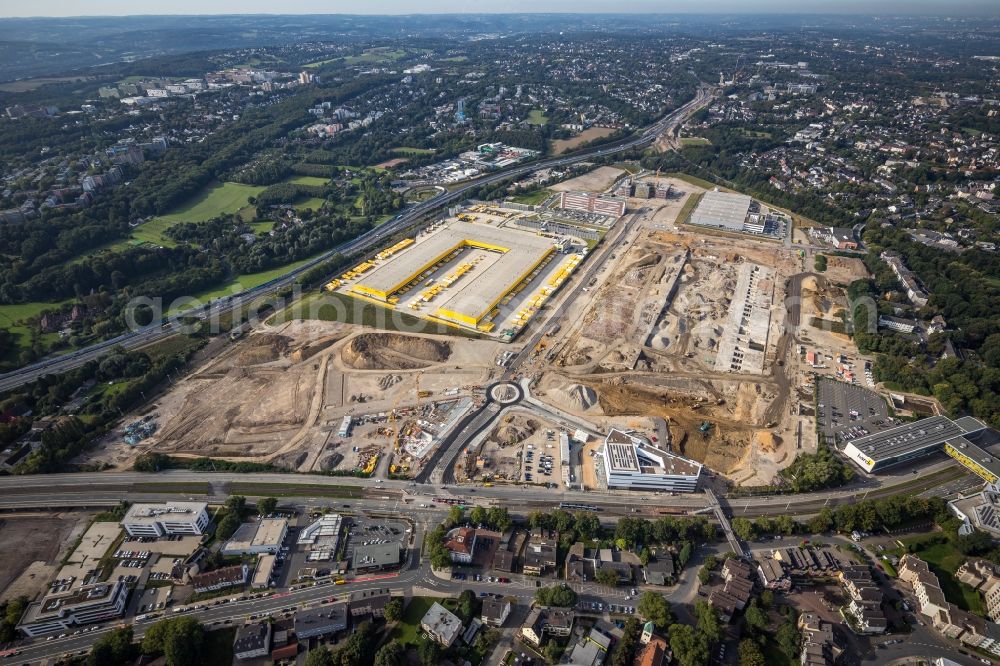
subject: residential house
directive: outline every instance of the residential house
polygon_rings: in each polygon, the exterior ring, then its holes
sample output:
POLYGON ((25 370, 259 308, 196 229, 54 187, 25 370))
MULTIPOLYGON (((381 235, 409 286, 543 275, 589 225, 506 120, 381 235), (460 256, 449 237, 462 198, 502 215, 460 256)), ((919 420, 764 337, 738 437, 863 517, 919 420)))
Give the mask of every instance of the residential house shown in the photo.
POLYGON ((766 557, 761 557, 757 562, 757 570, 758 576, 764 588, 774 590, 781 590, 785 591, 791 589, 791 579, 781 561, 766 557))
POLYGON ((661 586, 674 585, 676 573, 675 564, 671 552, 664 552, 659 554, 648 562, 642 569, 644 581, 648 584, 661 586))
POLYGON ((539 646, 546 634, 561 637, 568 636, 571 632, 575 617, 574 612, 569 609, 537 606, 532 609, 521 628, 521 635, 533 645, 539 646))
POLYGON ((462 623, 460 619, 435 601, 420 622, 420 628, 433 640, 446 647, 453 645, 462 632, 462 623))
POLYGON ((491 596, 485 598, 482 603, 481 618, 483 623, 489 626, 498 627, 502 626, 510 614, 512 609, 512 603, 506 598, 499 598, 491 596))
POLYGON ((356 618, 366 616, 371 616, 375 618, 383 618, 385 605, 391 600, 391 593, 389 588, 377 588, 375 589, 352 592, 348 602, 348 606, 349 612, 352 618, 356 618))
POLYGON ((272 625, 264 620, 243 625, 238 629, 233 647, 233 655, 240 660, 252 659, 267 656, 270 651, 270 645, 272 630, 272 625))
POLYGON ((191 583, 195 592, 200 593, 214 591, 231 587, 242 587, 247 583, 249 574, 249 566, 242 564, 215 570, 191 576, 191 583))
POLYGON ((554 571, 557 563, 557 537, 554 532, 538 528, 532 531, 523 555, 522 572, 527 575, 542 576, 554 571))
POLYGON ((569 663, 575 666, 601 666, 604 662, 612 642, 611 637, 592 627, 585 637, 578 641, 572 649, 569 663))

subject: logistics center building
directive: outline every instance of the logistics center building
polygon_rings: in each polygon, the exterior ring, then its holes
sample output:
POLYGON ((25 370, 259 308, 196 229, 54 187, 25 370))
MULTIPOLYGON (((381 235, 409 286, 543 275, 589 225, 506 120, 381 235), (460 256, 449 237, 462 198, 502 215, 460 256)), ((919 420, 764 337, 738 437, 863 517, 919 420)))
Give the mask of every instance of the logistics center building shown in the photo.
POLYGON ((512 228, 501 228, 458 221, 424 239, 401 250, 390 260, 362 276, 350 289, 352 293, 392 305, 399 301, 398 294, 411 288, 439 268, 457 259, 468 249, 479 249, 498 255, 485 270, 480 270, 432 311, 435 318, 471 329, 490 330, 489 322, 501 300, 526 280, 554 254, 556 247, 551 239, 512 228))
POLYGON ((996 482, 1000 473, 1000 463, 989 453, 966 438, 985 431, 986 425, 975 418, 966 416, 953 420, 943 415, 936 415, 864 436, 848 443, 843 450, 844 455, 866 472, 879 472, 891 466, 920 458, 942 450, 978 475, 990 482, 996 482))

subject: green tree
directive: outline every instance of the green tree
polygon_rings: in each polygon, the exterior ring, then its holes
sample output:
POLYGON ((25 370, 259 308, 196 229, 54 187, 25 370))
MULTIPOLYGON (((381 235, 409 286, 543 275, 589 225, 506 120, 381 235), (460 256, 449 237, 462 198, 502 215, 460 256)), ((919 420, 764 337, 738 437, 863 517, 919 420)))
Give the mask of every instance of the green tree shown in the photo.
POLYGON ((597 571, 595 575, 596 581, 602 585, 611 586, 616 586, 618 583, 618 574, 613 569, 603 568, 597 571))
POLYGON ((536 602, 540 605, 544 606, 565 607, 572 607, 576 605, 577 599, 577 594, 573 589, 564 584, 561 584, 537 589, 535 595, 536 602))
POLYGON ((386 622, 395 622, 402 618, 403 610, 403 599, 396 597, 387 602, 383 610, 384 615, 386 622))
POLYGON ((133 631, 131 625, 120 628, 115 628, 97 640, 93 645, 90 653, 87 658, 87 666, 118 666, 133 660, 137 651, 133 643, 133 631))
POLYGON ((405 650, 397 640, 392 640, 383 646, 376 652, 374 660, 374 666, 405 666, 406 662, 406 655, 405 650))
POLYGON ((141 648, 144 653, 154 655, 163 654, 166 658, 168 666, 191 666, 200 663, 200 649, 204 634, 204 629, 198 620, 190 616, 184 616, 176 618, 165 618, 152 625, 146 632, 143 639, 141 648))
POLYGON ((453 527, 462 524, 464 521, 464 511, 458 506, 454 505, 450 507, 445 523, 449 527, 453 527))
POLYGON ((229 512, 236 513, 241 520, 246 510, 246 498, 243 496, 237 495, 233 495, 228 497, 225 503, 225 507, 229 512))
POLYGON ((309 651, 305 661, 305 666, 337 666, 330 650, 325 646, 320 646, 315 649, 309 651))
POLYGON ((682 569, 689 561, 693 553, 693 544, 689 541, 685 541, 682 546, 678 554, 678 561, 682 569))
POLYGON ((229 539, 241 525, 241 521, 237 514, 232 512, 227 512, 217 526, 217 534, 221 540, 229 539))
POLYGON ((513 522, 506 507, 491 507, 488 512, 487 523, 494 529, 501 533, 507 532, 513 522))
POLYGON ((733 531, 736 535, 736 536, 745 541, 751 541, 756 537, 755 526, 750 520, 742 517, 736 517, 731 522, 733 531))
POLYGON ((472 508, 469 515, 470 522, 476 525, 485 525, 487 522, 488 513, 486 508, 477 505, 472 508))
POLYGON ((739 666, 765 666, 766 662, 764 655, 759 645, 753 639, 744 639, 739 644, 738 648, 739 666))
POLYGON ((767 615, 758 605, 755 598, 747 608, 744 614, 744 618, 746 625, 754 632, 764 631, 769 625, 769 621, 767 615))
POLYGON ((652 622, 657 628, 662 629, 668 626, 672 623, 672 616, 669 603, 663 595, 654 591, 644 591, 640 596, 637 607, 639 614, 646 620, 652 622))
POLYGON ((713 606, 704 601, 700 600, 695 605, 696 626, 698 630, 707 640, 711 644, 717 643, 721 639, 722 633, 721 625, 717 614, 713 606))
POLYGON ((699 632, 692 626, 684 624, 672 624, 669 629, 669 645, 679 666, 705 666, 710 662, 709 645, 704 635, 699 632))
POLYGON ((543 653, 550 663, 559 663, 565 648, 561 642, 553 639, 548 641, 543 649, 543 653))
POLYGON ((784 622, 778 629, 775 635, 776 642, 782 651, 790 658, 794 658, 798 656, 801 643, 801 635, 794 622, 784 622))
POLYGON ((425 640, 419 647, 418 652, 420 661, 423 666, 438 666, 444 658, 444 652, 441 646, 436 642, 432 640, 425 640))
POLYGON ((168 666, 199 666, 201 661, 201 650, 204 637, 204 630, 201 624, 193 617, 180 617, 167 636, 164 643, 164 653, 168 666))
POLYGON ((275 497, 265 497, 258 500, 257 505, 258 513, 262 516, 273 514, 277 507, 278 501, 275 497))

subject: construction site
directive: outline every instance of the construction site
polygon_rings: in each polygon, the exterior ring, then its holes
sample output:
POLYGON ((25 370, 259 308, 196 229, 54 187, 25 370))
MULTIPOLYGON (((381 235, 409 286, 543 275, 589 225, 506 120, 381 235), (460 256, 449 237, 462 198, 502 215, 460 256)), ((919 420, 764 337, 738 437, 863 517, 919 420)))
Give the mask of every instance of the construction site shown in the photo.
POLYGON ((804 250, 766 238, 738 237, 676 223, 703 189, 684 180, 604 169, 600 174, 602 202, 625 206, 626 213, 599 231, 568 215, 560 219, 576 236, 541 228, 540 216, 563 214, 552 205, 512 207, 476 202, 386 248, 327 284, 326 290, 449 325, 463 335, 406 334, 357 324, 303 319, 263 325, 207 360, 126 423, 154 414, 157 428, 132 444, 111 436, 82 462, 125 468, 143 451, 266 463, 286 469, 388 478, 453 478, 459 483, 509 483, 602 488, 600 445, 611 428, 644 434, 653 447, 694 460, 736 484, 766 485, 801 452, 816 451, 813 387, 817 358, 858 357, 850 338, 835 329, 846 303, 841 285, 866 272, 861 261, 843 257, 830 262, 837 283, 811 271, 813 260, 804 250), (440 447, 463 422, 487 409, 496 416, 459 451, 440 447), (516 383, 509 406, 487 389, 499 382, 516 383), (583 239, 592 230, 599 240, 583 239))
POLYGON ((436 322, 510 342, 574 272, 587 252, 587 241, 572 236, 570 226, 553 233, 541 228, 524 228, 520 219, 530 212, 476 204, 464 210, 456 209, 453 216, 422 229, 414 238, 406 238, 347 271, 327 285, 327 289, 436 322))

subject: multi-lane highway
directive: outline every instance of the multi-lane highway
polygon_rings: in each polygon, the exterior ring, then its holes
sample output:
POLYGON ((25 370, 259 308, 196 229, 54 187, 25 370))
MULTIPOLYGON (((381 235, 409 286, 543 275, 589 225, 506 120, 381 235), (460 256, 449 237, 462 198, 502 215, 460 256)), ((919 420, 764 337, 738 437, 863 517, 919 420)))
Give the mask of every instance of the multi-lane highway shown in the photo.
POLYGON ((363 253, 383 243, 385 238, 404 231, 417 224, 428 214, 450 203, 461 200, 472 188, 527 174, 535 170, 568 165, 596 157, 619 153, 652 143, 663 132, 675 126, 710 100, 713 93, 710 87, 701 87, 693 99, 661 119, 638 135, 615 143, 603 145, 566 156, 535 162, 498 171, 413 206, 391 220, 352 240, 335 247, 280 277, 236 295, 225 297, 171 315, 167 320, 124 333, 115 337, 63 355, 45 359, 10 372, 0 375, 0 392, 11 390, 45 375, 67 372, 101 356, 116 347, 131 349, 147 345, 177 333, 183 319, 192 317, 211 318, 240 308, 258 299, 272 295, 294 284, 302 275, 338 254, 351 255, 363 253))

